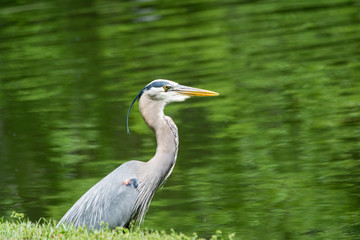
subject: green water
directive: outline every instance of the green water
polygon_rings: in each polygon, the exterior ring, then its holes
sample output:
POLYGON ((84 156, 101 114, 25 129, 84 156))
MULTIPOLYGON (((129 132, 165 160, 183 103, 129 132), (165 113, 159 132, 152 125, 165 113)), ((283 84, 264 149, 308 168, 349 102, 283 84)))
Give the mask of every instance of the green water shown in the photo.
POLYGON ((180 147, 177 164, 166 185, 155 195, 142 227, 181 232, 208 237, 217 229, 244 239, 360 239, 360 2, 355 0, 281 1, 212 1, 196 0, 174 1, 82 1, 56 0, 51 1, 2 1, 0 11, 0 216, 9 216, 12 210, 25 213, 32 221, 42 217, 60 219, 70 206, 88 189, 120 164, 131 159, 147 160, 151 158, 156 147, 153 134, 145 125, 136 106, 132 111, 130 120, 131 136, 126 134, 126 112, 133 98, 148 82, 158 78, 170 79, 186 85, 220 92, 220 97, 191 99, 185 102, 169 105, 165 111, 179 125, 180 147))

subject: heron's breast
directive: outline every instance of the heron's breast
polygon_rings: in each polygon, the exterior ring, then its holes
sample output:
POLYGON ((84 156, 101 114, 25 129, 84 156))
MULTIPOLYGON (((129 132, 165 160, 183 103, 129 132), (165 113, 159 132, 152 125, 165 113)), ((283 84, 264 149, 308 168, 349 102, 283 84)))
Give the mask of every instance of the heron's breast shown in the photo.
POLYGON ((123 185, 127 187, 132 187, 136 189, 138 186, 138 182, 136 178, 131 178, 133 179, 126 179, 122 182, 122 186, 123 185))

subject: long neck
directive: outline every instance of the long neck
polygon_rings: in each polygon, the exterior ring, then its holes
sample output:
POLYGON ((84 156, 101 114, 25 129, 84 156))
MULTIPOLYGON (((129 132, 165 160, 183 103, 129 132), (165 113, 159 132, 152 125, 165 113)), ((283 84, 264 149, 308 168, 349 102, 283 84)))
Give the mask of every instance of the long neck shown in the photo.
POLYGON ((155 133, 157 141, 157 147, 156 152, 153 158, 146 163, 147 172, 152 174, 152 179, 160 184, 164 182, 170 174, 175 164, 177 156, 178 148, 178 132, 177 128, 175 124, 170 117, 164 115, 164 111, 165 103, 161 101, 156 101, 151 99, 148 95, 144 94, 140 99, 139 103, 140 107, 140 111, 144 120, 147 124, 155 133))

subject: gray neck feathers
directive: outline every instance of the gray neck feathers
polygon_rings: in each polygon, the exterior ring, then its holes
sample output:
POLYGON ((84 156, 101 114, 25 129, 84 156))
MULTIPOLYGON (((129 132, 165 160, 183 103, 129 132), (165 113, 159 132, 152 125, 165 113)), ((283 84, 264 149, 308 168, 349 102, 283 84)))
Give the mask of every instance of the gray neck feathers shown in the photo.
POLYGON ((176 161, 179 140, 178 139, 178 131, 176 125, 170 117, 164 115, 164 110, 165 104, 163 101, 159 101, 151 100, 147 94, 144 94, 140 100, 140 111, 144 120, 150 128, 154 131, 156 135, 157 145, 156 153, 152 159, 147 162, 146 167, 146 172, 152 174, 151 178, 154 180, 160 180, 161 182, 167 178, 170 174, 173 167, 176 161))
POLYGON ((138 199, 137 206, 139 209, 139 214, 136 220, 141 221, 147 210, 149 204, 158 187, 164 183, 171 173, 175 164, 177 156, 179 139, 178 138, 178 130, 175 124, 171 118, 167 116, 165 116, 163 111, 166 104, 162 101, 158 101, 152 100, 146 93, 140 98, 139 105, 142 116, 148 126, 155 132, 157 141, 157 148, 154 157, 144 164, 140 174, 141 178, 139 180, 139 188, 141 199, 138 199))

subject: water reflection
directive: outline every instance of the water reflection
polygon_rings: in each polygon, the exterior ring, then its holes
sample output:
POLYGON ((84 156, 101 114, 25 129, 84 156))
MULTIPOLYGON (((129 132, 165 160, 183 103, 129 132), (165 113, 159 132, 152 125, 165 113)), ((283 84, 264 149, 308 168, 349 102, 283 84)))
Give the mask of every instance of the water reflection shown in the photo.
POLYGON ((222 229, 225 233, 236 232, 238 237, 266 239, 273 238, 301 239, 308 238, 331 239, 352 239, 360 234, 359 221, 359 96, 359 53, 358 8, 355 1, 267 1, 245 2, 193 1, 171 2, 141 1, 119 2, 71 1, 50 1, 25 4, 5 2, 0 8, 0 107, 1 215, 9 216, 12 210, 23 212, 33 220, 43 217, 59 219, 83 192, 124 161, 132 159, 149 160, 155 150, 154 135, 144 124, 138 112, 133 111, 131 121, 132 135, 126 136, 125 121, 127 108, 139 89, 155 78, 168 78, 184 84, 214 90, 221 93, 221 97, 207 101, 196 99, 169 106, 166 111, 178 124, 180 137, 180 150, 177 164, 165 187, 156 194, 144 223, 145 227, 157 229, 172 229, 190 234, 195 231, 205 238, 216 229, 222 229))

